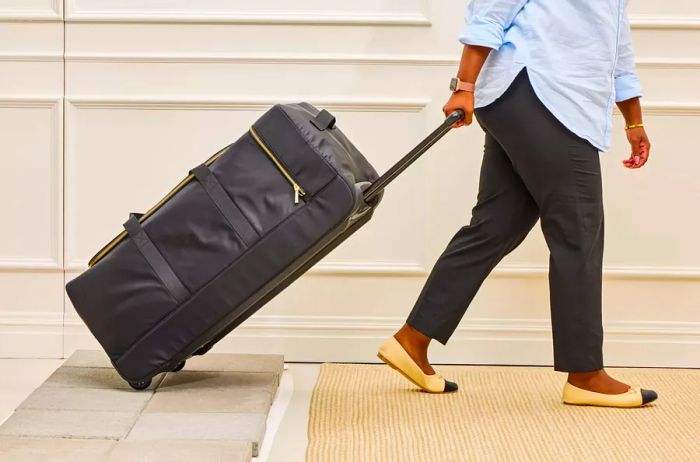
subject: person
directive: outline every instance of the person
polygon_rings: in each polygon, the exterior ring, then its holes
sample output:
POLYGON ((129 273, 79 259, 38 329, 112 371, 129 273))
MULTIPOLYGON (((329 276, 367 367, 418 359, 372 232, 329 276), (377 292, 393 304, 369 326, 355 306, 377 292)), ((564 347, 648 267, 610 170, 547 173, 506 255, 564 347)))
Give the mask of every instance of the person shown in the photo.
POLYGON ((465 13, 466 25, 458 40, 464 45, 458 75, 451 81, 452 94, 443 109, 446 115, 460 108, 466 117, 454 126, 470 125, 474 117, 486 135, 476 203, 469 224, 458 230, 436 262, 405 324, 379 347, 378 356, 426 392, 455 392, 459 386, 433 370, 426 355, 432 338, 446 345, 480 286, 497 263, 520 244, 539 219, 550 254, 549 263, 550 306, 555 370, 569 373, 561 395, 563 403, 621 407, 640 407, 658 398, 656 392, 617 381, 604 371, 601 299, 604 221, 599 153, 610 148, 613 104, 617 105, 623 116, 631 153, 621 164, 632 170, 643 167, 648 160, 651 146, 643 125, 640 82, 635 67, 626 0, 472 0, 465 13))

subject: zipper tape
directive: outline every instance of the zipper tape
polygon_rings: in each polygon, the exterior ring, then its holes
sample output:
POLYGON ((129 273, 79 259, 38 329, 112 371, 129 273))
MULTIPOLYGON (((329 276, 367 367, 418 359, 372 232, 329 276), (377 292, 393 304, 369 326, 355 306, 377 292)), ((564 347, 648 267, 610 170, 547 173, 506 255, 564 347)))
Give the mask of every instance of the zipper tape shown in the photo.
POLYGON ((267 146, 261 139, 252 126, 248 130, 256 142, 263 150, 273 162, 277 168, 285 177, 292 186, 294 191, 294 203, 298 205, 300 196, 304 196, 305 192, 281 163, 277 157, 267 146))

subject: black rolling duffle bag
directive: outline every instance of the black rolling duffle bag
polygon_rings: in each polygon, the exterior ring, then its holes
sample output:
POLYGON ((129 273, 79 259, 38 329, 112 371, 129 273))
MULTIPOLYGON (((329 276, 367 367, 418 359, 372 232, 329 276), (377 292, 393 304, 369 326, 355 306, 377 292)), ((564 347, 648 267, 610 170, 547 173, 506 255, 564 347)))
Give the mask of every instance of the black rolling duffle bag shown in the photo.
POLYGON ((136 389, 147 388, 155 374, 182 369, 185 359, 205 352, 369 220, 387 185, 464 116, 459 110, 449 116, 443 124, 381 177, 336 125, 334 116, 307 103, 274 105, 239 139, 189 171, 189 175, 147 212, 130 214, 123 231, 91 258, 88 269, 67 284, 65 289, 79 315, 107 353, 118 373, 136 389))

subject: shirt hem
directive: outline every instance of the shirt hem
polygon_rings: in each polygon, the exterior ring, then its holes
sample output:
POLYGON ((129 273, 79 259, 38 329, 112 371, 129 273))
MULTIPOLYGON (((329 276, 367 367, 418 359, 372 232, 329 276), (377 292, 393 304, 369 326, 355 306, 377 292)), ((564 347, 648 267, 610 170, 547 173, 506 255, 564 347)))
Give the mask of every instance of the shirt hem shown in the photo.
POLYGON ((593 139, 589 136, 578 131, 565 122, 565 119, 561 117, 561 115, 547 99, 537 87, 537 84, 530 78, 531 85, 535 93, 543 104, 555 117, 558 120, 569 130, 577 136, 587 141, 600 152, 606 152, 610 147, 605 144, 593 139))

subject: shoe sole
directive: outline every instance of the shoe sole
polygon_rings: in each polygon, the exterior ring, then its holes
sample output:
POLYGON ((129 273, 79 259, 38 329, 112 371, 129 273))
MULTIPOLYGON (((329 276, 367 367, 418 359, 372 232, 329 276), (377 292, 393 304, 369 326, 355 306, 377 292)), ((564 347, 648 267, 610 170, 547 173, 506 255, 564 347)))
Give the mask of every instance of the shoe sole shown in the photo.
POLYGON ((615 408, 624 409, 633 409, 637 408, 646 407, 649 403, 633 406, 623 406, 607 405, 603 405, 584 403, 574 403, 562 401, 563 404, 571 406, 581 406, 586 407, 584 406, 597 407, 615 408))
POLYGON ((377 357, 390 367, 398 372, 408 380, 415 385, 422 391, 427 393, 436 394, 443 394, 456 392, 457 390, 446 392, 445 391, 437 392, 431 391, 424 388, 413 380, 413 379, 402 370, 396 366, 390 361, 380 353, 377 353, 377 357))

